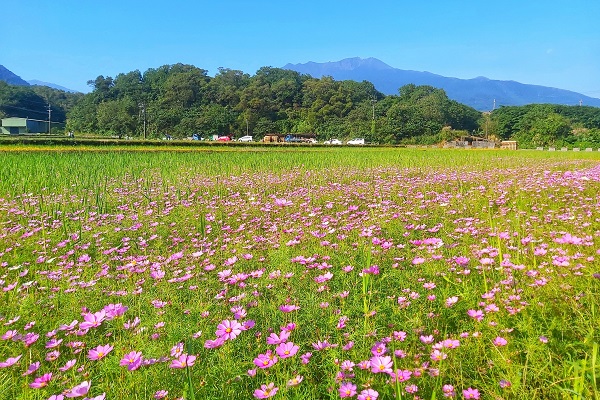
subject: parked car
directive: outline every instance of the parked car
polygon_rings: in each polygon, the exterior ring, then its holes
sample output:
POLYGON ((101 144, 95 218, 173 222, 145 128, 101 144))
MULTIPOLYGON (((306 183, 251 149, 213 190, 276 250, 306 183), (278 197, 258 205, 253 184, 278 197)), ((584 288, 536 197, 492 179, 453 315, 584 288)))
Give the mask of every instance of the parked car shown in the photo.
POLYGON ((332 140, 328 140, 323 143, 325 144, 340 145, 343 143, 340 140, 336 139, 330 139, 332 140))
POLYGON ((227 136, 221 136, 217 138, 217 141, 231 141, 231 137, 227 136))
POLYGON ((249 135, 245 135, 247 136, 243 136, 238 139, 239 142, 251 142, 253 141, 253 137, 249 135))
POLYGON ((348 145, 364 145, 365 143, 365 142, 364 138, 356 138, 347 142, 348 145))

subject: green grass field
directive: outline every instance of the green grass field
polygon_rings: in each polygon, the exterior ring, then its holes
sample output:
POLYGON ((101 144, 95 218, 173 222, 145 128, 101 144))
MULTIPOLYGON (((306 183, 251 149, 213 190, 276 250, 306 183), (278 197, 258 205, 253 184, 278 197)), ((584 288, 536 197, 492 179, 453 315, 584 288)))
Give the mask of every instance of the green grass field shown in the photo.
POLYGON ((261 398, 300 399, 464 399, 600 399, 599 365, 600 319, 596 312, 600 303, 600 154, 584 152, 494 151, 378 148, 276 147, 75 147, 10 145, 0 151, 0 399, 242 399, 261 398))

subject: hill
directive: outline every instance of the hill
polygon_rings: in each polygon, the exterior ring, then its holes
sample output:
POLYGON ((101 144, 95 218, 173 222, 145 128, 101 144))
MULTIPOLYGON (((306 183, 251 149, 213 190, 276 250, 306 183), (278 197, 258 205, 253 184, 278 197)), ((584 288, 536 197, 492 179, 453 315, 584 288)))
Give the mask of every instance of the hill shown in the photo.
POLYGON ((309 62, 302 64, 286 64, 283 68, 310 75, 317 78, 324 76, 330 76, 337 80, 354 80, 360 82, 364 80, 373 83, 378 90, 385 94, 398 94, 398 89, 407 84, 428 85, 445 90, 449 98, 470 106, 480 111, 490 111, 494 106, 494 99, 496 107, 503 106, 516 106, 543 103, 567 105, 578 105, 581 100, 586 105, 600 107, 600 99, 590 97, 571 91, 549 87, 525 84, 513 81, 492 80, 485 77, 479 77, 471 79, 463 79, 448 77, 427 72, 397 69, 375 58, 357 58, 344 59, 340 61, 323 63, 309 62))
POLYGON ((12 85, 25 86, 29 86, 29 83, 24 80, 20 77, 9 70, 2 65, 0 65, 0 80, 12 85))

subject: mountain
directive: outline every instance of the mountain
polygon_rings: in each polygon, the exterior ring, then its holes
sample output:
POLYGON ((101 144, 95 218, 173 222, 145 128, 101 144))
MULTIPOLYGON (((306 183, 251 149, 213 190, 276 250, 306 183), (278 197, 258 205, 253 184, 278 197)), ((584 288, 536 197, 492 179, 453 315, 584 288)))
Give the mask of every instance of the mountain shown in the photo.
POLYGON ((398 94, 398 89, 406 84, 429 85, 438 88, 444 89, 449 98, 470 106, 481 111, 489 111, 495 106, 516 106, 537 103, 545 103, 569 105, 579 105, 581 100, 584 105, 600 107, 600 99, 590 97, 571 91, 549 87, 525 84, 513 81, 494 80, 483 77, 479 77, 471 79, 462 79, 442 76, 428 72, 396 69, 375 58, 349 58, 340 61, 322 63, 308 62, 304 64, 286 64, 283 68, 310 75, 317 78, 324 76, 330 76, 337 80, 370 81, 375 85, 376 89, 385 94, 398 94))
POLYGON ((27 82, 31 85, 46 86, 55 89, 67 92, 73 93, 77 93, 77 91, 55 84, 41 81, 37 80, 28 80, 27 82))
POLYGON ((7 82, 8 84, 22 86, 29 86, 29 83, 24 80, 6 68, 2 65, 0 65, 0 80, 3 81, 7 82))

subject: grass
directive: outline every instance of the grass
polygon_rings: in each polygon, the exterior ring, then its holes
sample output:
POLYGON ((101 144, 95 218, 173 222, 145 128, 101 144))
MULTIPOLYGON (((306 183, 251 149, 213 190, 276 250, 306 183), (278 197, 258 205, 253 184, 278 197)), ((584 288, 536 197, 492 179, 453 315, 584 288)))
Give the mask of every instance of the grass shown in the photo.
POLYGON ((44 147, 30 151, 12 146, 0 154, 0 323, 0 364, 20 355, 19 361, 0 369, 0 398, 43 399, 68 391, 85 380, 92 383, 87 396, 113 398, 209 398, 246 399, 271 382, 278 388, 274 398, 303 399, 339 398, 342 385, 356 385, 356 395, 371 388, 382 398, 441 398, 445 396, 518 399, 586 399, 598 397, 598 292, 600 279, 595 278, 600 227, 597 199, 600 175, 596 153, 358 148, 221 148, 214 150, 123 148, 44 147), (249 324, 238 336, 211 349, 219 323, 236 319, 249 324), (122 304, 127 310, 87 330, 81 328, 82 320, 112 304, 122 304), (276 353, 278 344, 266 341, 271 334, 280 335, 284 326, 299 353, 287 358, 276 353), (177 343, 184 343, 183 352, 197 357, 194 365, 172 369, 177 343), (119 363, 131 350, 143 353, 144 364, 131 372, 119 363), (378 362, 388 362, 411 378, 394 380, 390 374, 371 370, 378 362), (109 343, 114 348, 100 360, 89 359, 90 350, 109 343), (259 368, 254 360, 270 353, 279 360, 268 368, 259 368), (28 386, 48 372, 53 378, 40 390, 28 386), (23 376, 30 363, 40 362, 39 371, 23 376), (46 348, 52 337, 63 342, 52 348, 46 348), (60 371, 67 361, 75 359, 75 367, 60 371), (302 376, 299 385, 286 385, 295 376, 302 376), (56 348, 60 353, 53 362, 48 354, 56 348), (77 319, 73 330, 59 328, 77 319))

